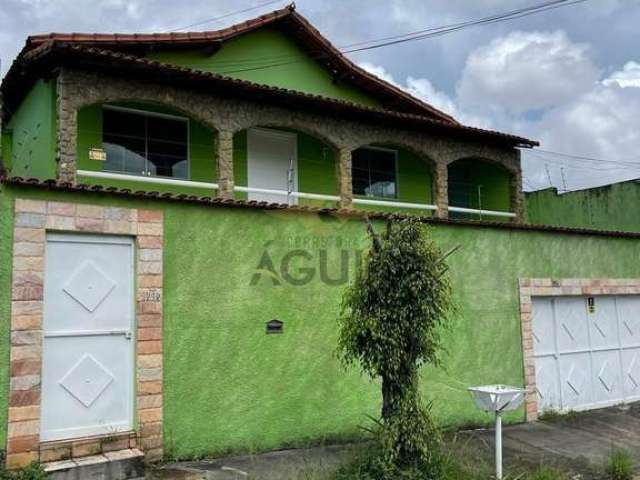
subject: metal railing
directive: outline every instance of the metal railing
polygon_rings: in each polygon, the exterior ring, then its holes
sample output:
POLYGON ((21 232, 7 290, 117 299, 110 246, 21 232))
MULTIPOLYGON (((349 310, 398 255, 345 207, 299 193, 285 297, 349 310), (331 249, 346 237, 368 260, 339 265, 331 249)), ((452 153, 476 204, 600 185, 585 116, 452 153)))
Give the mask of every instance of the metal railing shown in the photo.
MULTIPOLYGON (((120 173, 77 170, 79 176, 113 180, 130 181, 163 185, 168 185, 217 190, 219 187, 217 183, 195 181, 158 177, 151 177, 120 173)), ((287 199, 286 203, 290 203, 290 199, 304 199, 336 202, 340 201, 340 197, 336 195, 321 194, 243 186, 235 186, 234 191, 242 193, 251 193, 282 196, 287 199)), ((406 209, 438 211, 437 205, 368 198, 353 198, 352 203, 356 205, 390 207, 406 209)), ((494 217, 515 218, 516 214, 512 212, 449 206, 448 211, 452 212, 494 217)))

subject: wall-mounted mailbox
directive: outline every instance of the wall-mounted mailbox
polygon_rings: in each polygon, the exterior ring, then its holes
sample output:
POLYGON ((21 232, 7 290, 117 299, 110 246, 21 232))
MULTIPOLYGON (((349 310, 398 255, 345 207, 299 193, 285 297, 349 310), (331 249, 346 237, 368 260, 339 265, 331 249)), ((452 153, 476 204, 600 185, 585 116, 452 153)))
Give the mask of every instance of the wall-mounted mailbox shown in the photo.
POLYGON ((276 319, 272 319, 266 323, 266 333, 269 334, 278 334, 283 333, 284 323, 281 321, 276 319))

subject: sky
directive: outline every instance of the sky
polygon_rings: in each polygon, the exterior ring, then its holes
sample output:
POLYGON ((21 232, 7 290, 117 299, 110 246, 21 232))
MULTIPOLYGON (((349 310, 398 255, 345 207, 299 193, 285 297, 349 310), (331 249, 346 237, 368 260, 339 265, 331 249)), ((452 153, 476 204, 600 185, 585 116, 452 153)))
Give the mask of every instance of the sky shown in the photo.
MULTIPOLYGON (((578 4, 510 21, 467 29, 448 35, 353 54, 349 57, 363 67, 450 114, 463 123, 522 135, 541 141, 540 149, 523 152, 524 190, 537 190, 553 186, 564 192, 640 177, 640 20, 640 0, 589 0, 578 4)), ((53 32, 166 32, 265 3, 261 0, 0 0, 0 75, 4 75, 29 34, 53 32)), ((338 46, 479 18, 537 4, 540 0, 297 0, 297 11, 307 17, 328 39, 338 46)), ((287 5, 285 1, 197 26, 196 30, 217 29, 287 5)))

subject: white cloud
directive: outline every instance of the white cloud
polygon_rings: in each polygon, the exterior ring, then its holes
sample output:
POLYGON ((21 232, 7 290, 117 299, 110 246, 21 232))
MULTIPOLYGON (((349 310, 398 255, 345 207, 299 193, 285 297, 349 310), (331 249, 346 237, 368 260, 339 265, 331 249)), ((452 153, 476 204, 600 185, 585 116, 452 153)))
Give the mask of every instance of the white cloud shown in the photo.
POLYGON ((550 175, 553 186, 576 189, 640 176, 640 101, 640 62, 630 61, 604 79, 600 78, 586 46, 572 42, 564 32, 512 32, 472 51, 462 73, 457 95, 453 97, 435 88, 429 79, 409 77, 402 83, 384 68, 378 65, 363 63, 362 67, 468 124, 521 134, 540 141, 544 150, 602 159, 607 161, 583 161, 540 153, 524 153, 525 189, 548 187, 550 175), (638 167, 625 163, 638 161, 638 167))
POLYGON ((514 31, 472 51, 467 60, 458 88, 458 96, 461 104, 468 108, 484 110, 490 107, 517 113, 546 108, 568 100, 592 88, 598 77, 598 71, 589 57, 587 45, 572 43, 565 32, 526 32, 514 31))
POLYGON ((625 64, 622 71, 616 71, 602 82, 606 85, 611 85, 616 84, 621 87, 640 87, 640 63, 634 61, 630 61, 625 64))
POLYGON ((363 61, 359 66, 382 79, 406 91, 412 95, 466 124, 486 128, 491 128, 491 122, 489 118, 477 115, 473 115, 459 110, 454 99, 445 93, 436 89, 428 78, 416 78, 409 76, 404 83, 398 82, 384 67, 363 61))

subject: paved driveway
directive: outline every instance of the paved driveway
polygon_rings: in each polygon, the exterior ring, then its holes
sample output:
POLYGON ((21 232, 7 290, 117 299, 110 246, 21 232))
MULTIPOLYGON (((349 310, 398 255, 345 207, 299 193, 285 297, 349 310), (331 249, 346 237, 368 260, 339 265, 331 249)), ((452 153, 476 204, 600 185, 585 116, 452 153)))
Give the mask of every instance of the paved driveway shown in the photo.
MULTIPOLYGON (((512 464, 520 462, 535 464, 558 464, 571 466, 574 471, 586 473, 593 468, 602 467, 613 450, 617 448, 625 449, 634 459, 637 471, 640 471, 640 402, 629 406, 611 408, 571 414, 540 422, 507 426, 503 430, 503 442, 506 462, 512 464)), ((488 450, 493 448, 493 431, 477 430, 459 433, 462 437, 466 436, 488 450)))
MULTIPOLYGON (((507 466, 521 467, 525 464, 532 466, 541 465, 553 465, 565 467, 576 473, 583 473, 585 478, 592 478, 591 474, 600 469, 614 448, 624 448, 634 457, 636 470, 640 472, 640 402, 626 407, 615 407, 587 412, 570 414, 553 420, 524 424, 505 426, 503 430, 504 455, 507 466)), ((207 479, 214 480, 250 479, 275 480, 309 478, 304 473, 308 468, 316 472, 331 469, 352 455, 354 446, 331 446, 273 452, 251 456, 240 456, 221 459, 177 463, 162 471, 158 477, 166 479, 207 479)), ((466 449, 469 456, 477 455, 492 463, 494 434, 493 430, 464 430, 448 437, 451 448, 464 455, 466 449)))

